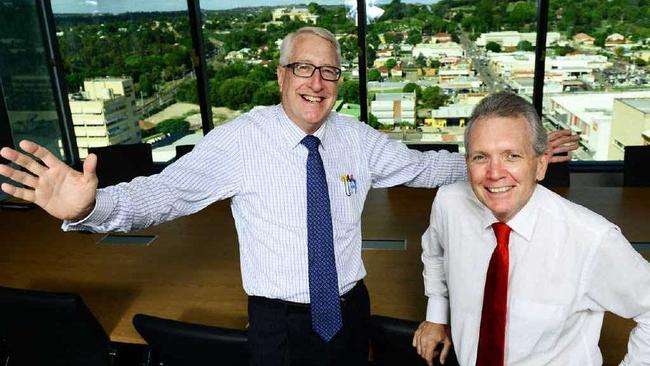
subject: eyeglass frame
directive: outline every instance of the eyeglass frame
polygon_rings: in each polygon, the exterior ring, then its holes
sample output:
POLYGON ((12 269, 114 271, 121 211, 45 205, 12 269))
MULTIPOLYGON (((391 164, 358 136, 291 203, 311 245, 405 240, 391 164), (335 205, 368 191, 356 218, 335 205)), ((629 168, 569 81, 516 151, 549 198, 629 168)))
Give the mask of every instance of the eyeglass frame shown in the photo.
POLYGON ((342 70, 338 67, 325 65, 319 66, 310 63, 302 62, 295 62, 284 65, 282 67, 291 69, 294 76, 302 78, 311 78, 314 74, 316 70, 318 70, 321 78, 326 81, 336 82, 341 79, 342 74, 342 70), (311 74, 307 76, 298 75, 295 70, 297 65, 305 65, 313 67, 311 74), (337 79, 328 79, 324 77, 321 70, 321 68, 332 69, 336 71, 337 79))

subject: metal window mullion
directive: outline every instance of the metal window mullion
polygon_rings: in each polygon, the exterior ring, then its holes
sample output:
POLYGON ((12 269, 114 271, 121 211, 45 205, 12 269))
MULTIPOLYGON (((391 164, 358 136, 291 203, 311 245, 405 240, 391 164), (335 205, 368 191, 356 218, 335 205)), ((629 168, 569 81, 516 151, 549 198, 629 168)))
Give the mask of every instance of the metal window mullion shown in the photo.
POLYGON ((43 41, 49 64, 49 70, 55 104, 60 128, 61 132, 62 142, 66 160, 70 165, 78 167, 80 165, 80 161, 69 103, 67 96, 68 94, 63 75, 63 65, 58 43, 56 36, 54 19, 50 0, 37 0, 36 2, 43 41))
POLYGON ((203 42, 200 0, 187 0, 189 19, 189 23, 192 42, 192 62, 196 78, 197 88, 201 114, 203 133, 206 134, 214 127, 213 122, 211 106, 209 98, 206 63, 206 56, 203 42))
POLYGON ((533 104, 538 114, 542 117, 544 79, 545 71, 546 39, 547 39, 548 23, 549 0, 537 0, 537 28, 535 51, 535 66, 533 92, 533 104))
POLYGON ((358 49, 359 53, 358 58, 359 80, 359 90, 360 112, 360 119, 366 123, 369 121, 368 108, 367 70, 366 33, 366 4, 365 0, 357 0, 357 21, 358 49))

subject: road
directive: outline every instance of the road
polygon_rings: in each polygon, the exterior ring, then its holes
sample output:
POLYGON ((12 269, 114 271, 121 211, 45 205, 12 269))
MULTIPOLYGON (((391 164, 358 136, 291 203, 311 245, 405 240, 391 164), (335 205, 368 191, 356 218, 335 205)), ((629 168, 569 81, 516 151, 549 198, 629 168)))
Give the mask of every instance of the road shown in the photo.
POLYGON ((504 90, 505 86, 501 80, 499 80, 498 76, 494 75, 487 65, 487 63, 483 57, 482 53, 468 37, 466 33, 461 29, 459 27, 458 32, 460 42, 467 55, 472 61, 473 66, 479 77, 484 83, 489 93, 493 93, 504 90))

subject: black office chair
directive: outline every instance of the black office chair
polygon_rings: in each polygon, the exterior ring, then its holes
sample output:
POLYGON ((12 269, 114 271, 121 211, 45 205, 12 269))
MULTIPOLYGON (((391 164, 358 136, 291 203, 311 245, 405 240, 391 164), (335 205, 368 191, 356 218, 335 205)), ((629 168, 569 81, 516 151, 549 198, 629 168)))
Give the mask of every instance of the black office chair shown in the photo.
POLYGON ((147 176, 153 174, 154 170, 151 144, 146 143, 140 143, 136 144, 132 144, 114 145, 102 147, 93 147, 88 149, 88 152, 96 154, 98 158, 97 170, 97 174, 99 182, 99 188, 101 188, 123 182, 127 182, 138 176, 147 176))
POLYGON ((228 329, 212 326, 202 325, 161 318, 143 314, 136 314, 133 319, 133 323, 136 329, 150 346, 150 356, 147 364, 153 365, 174 366, 207 365, 236 366, 248 364, 248 343, 247 332, 243 330, 228 329))
MULTIPOLYGON (((392 366, 396 365, 405 366, 424 366, 428 364, 418 355, 416 350, 412 345, 413 336, 419 324, 418 322, 376 315, 372 315, 370 322, 370 334, 372 353, 374 361, 372 365, 377 366, 392 366)), ((455 355, 452 348, 445 362, 445 366, 454 366, 458 365, 455 355)), ((434 359, 434 365, 439 365, 439 358, 434 359)))
POLYGON ((115 353, 112 349, 108 335, 84 303, 78 294, 58 293, 0 287, 0 340, 4 355, 0 363, 5 366, 61 365, 106 366, 113 364, 115 353))
POLYGON ((623 185, 633 187, 650 187, 650 145, 645 146, 626 146, 624 153, 624 164, 623 185))
POLYGON ((192 151, 194 147, 194 145, 176 145, 175 148, 176 153, 175 160, 177 160, 186 154, 192 151))
POLYGON ((458 144, 426 143, 408 144, 407 145, 408 148, 424 152, 433 150, 434 151, 446 150, 450 152, 459 152, 459 148, 458 144))
POLYGON ((554 187, 570 187, 570 179, 569 162, 568 162, 556 163, 548 163, 545 178, 539 183, 549 188, 554 187))

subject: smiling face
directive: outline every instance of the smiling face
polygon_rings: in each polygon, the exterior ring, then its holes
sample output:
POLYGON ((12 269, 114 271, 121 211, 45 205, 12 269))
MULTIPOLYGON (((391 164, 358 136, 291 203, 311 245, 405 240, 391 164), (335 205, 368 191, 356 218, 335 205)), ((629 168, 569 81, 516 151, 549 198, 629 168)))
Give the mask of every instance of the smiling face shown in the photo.
POLYGON ((544 178, 548 161, 548 157, 544 154, 536 156, 531 141, 529 127, 523 116, 517 117, 510 117, 488 116, 474 122, 469 136, 470 150, 467 154, 468 173, 472 189, 478 199, 493 212, 496 218, 503 222, 507 222, 518 213, 531 197, 538 181, 544 178))
MULTIPOLYGON (((295 77, 291 69, 279 65, 277 70, 278 80, 282 95, 282 106, 289 118, 308 134, 315 132, 323 123, 331 111, 337 97, 337 82, 323 80, 319 71, 315 70, 312 76, 308 78, 295 77)), ((328 41, 314 34, 307 33, 298 35, 295 39, 287 63, 301 62, 308 63, 318 66, 331 66, 338 67, 336 47, 328 41)))

